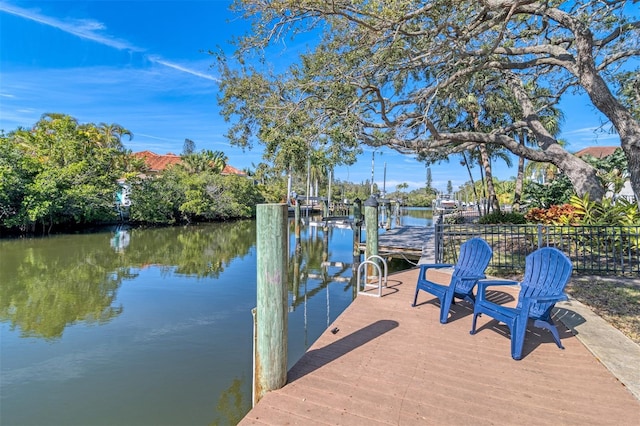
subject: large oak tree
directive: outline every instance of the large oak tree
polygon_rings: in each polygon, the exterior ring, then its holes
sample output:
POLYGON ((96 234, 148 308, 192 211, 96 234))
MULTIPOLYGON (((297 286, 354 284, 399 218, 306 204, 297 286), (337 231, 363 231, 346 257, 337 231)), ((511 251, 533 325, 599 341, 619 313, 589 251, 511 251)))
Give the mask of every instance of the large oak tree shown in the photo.
MULTIPOLYGON (((308 120, 301 128, 327 137, 335 144, 353 147, 358 142, 376 146, 385 145, 401 152, 415 153, 433 160, 474 148, 479 144, 496 144, 530 160, 553 163, 569 177, 578 195, 589 193, 592 199, 601 199, 605 192, 592 167, 564 149, 543 124, 539 114, 569 92, 584 92, 617 132, 628 163, 632 187, 640 204, 640 123, 625 100, 635 99, 632 82, 637 80, 640 51, 640 23, 631 14, 637 1, 613 0, 571 1, 495 0, 465 1, 438 0, 236 0, 234 7, 253 24, 249 34, 238 40, 237 58, 244 67, 237 68, 223 61, 223 94, 220 100, 228 117, 238 120, 230 135, 240 145, 270 128, 282 129, 289 119, 302 113, 308 120), (459 104, 470 82, 487 73, 497 77, 487 80, 487 89, 505 83, 519 107, 504 113, 493 129, 480 131, 461 126, 474 112, 459 104), (274 51, 272 45, 302 33, 319 36, 287 71, 273 74, 250 60, 251 54, 274 51), (525 129, 534 136, 537 147, 526 146, 513 138, 525 129), (256 90, 255 81, 263 83, 256 90)), ((284 137, 270 140, 283 150, 290 142, 284 137)))

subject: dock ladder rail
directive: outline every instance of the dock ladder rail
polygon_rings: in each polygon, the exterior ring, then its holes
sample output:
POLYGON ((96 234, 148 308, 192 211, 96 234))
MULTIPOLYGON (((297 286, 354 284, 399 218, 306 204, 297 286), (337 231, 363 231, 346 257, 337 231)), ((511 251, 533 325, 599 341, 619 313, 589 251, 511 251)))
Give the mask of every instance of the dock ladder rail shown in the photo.
POLYGON ((371 255, 363 262, 358 267, 356 284, 358 287, 358 294, 381 297, 382 287, 387 287, 388 277, 387 261, 379 255, 371 255), (369 283, 368 276, 365 269, 364 282, 361 281, 362 271, 367 265, 373 265, 377 271, 378 280, 377 284, 369 283), (377 295, 366 291, 366 287, 377 287, 378 291, 377 295), (373 259, 380 260, 384 266, 384 276, 380 267, 373 259))

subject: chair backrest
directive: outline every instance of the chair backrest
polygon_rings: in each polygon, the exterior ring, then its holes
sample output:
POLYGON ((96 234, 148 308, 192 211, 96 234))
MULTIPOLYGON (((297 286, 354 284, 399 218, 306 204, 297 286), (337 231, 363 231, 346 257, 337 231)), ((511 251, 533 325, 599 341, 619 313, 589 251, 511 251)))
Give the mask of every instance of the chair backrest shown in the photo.
MULTIPOLYGON (((552 247, 543 247, 526 256, 525 271, 524 278, 520 284, 521 288, 517 306, 519 309, 526 298, 561 295, 568 282, 572 272, 572 265, 570 259, 561 251, 552 247)), ((548 303, 537 303, 532 306, 530 312, 530 316, 534 318, 542 318, 548 316, 551 309, 555 303, 550 302, 548 303)))
MULTIPOLYGON (((469 240, 461 245, 459 257, 454 269, 453 276, 461 275, 462 276, 483 276, 492 256, 492 250, 488 243, 481 238, 476 237, 469 240)), ((474 282, 467 283, 471 286, 475 284, 474 282)))

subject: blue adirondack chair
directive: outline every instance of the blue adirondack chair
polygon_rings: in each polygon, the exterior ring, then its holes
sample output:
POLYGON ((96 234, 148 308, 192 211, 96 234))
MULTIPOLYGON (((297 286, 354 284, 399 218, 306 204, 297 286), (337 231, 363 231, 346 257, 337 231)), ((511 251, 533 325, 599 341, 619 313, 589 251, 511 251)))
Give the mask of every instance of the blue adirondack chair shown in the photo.
POLYGON ((454 297, 474 303, 475 299, 473 288, 479 280, 485 278, 484 272, 492 256, 492 249, 482 238, 472 238, 461 245, 457 264, 421 264, 414 299, 412 306, 416 306, 417 299, 420 289, 438 297, 440 301, 441 310, 440 315, 441 324, 446 324, 450 307, 454 301, 454 297), (448 286, 429 281, 426 276, 428 268, 445 268, 454 267, 450 283, 448 286))
POLYGON ((521 360, 526 330, 530 318, 535 327, 547 329, 551 332, 558 347, 564 349, 561 343, 557 329, 551 317, 551 312, 556 302, 569 299, 563 291, 572 273, 572 266, 571 262, 564 253, 554 247, 545 247, 537 250, 527 256, 525 266, 525 274, 520 286, 517 306, 513 308, 502 306, 486 299, 486 289, 490 286, 519 284, 514 281, 497 281, 483 280, 478 283, 477 299, 474 308, 471 334, 475 334, 477 317, 483 313, 507 325, 511 334, 511 349, 512 359, 521 360))

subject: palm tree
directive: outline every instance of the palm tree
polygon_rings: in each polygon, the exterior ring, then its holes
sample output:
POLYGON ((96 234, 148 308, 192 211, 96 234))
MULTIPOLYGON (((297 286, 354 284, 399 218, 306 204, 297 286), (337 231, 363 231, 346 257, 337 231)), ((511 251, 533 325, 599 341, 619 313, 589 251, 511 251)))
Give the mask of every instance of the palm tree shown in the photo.
POLYGON ((130 141, 133 137, 132 132, 120 125, 115 123, 110 124, 104 123, 99 123, 98 129, 101 136, 101 140, 97 141, 100 146, 104 148, 111 148, 120 151, 124 151, 124 147, 122 143, 122 136, 129 136, 130 141))
POLYGON ((220 151, 203 150, 198 153, 192 153, 180 156, 182 160, 181 167, 189 173, 200 173, 208 171, 218 174, 224 170, 228 159, 224 153, 220 151))

